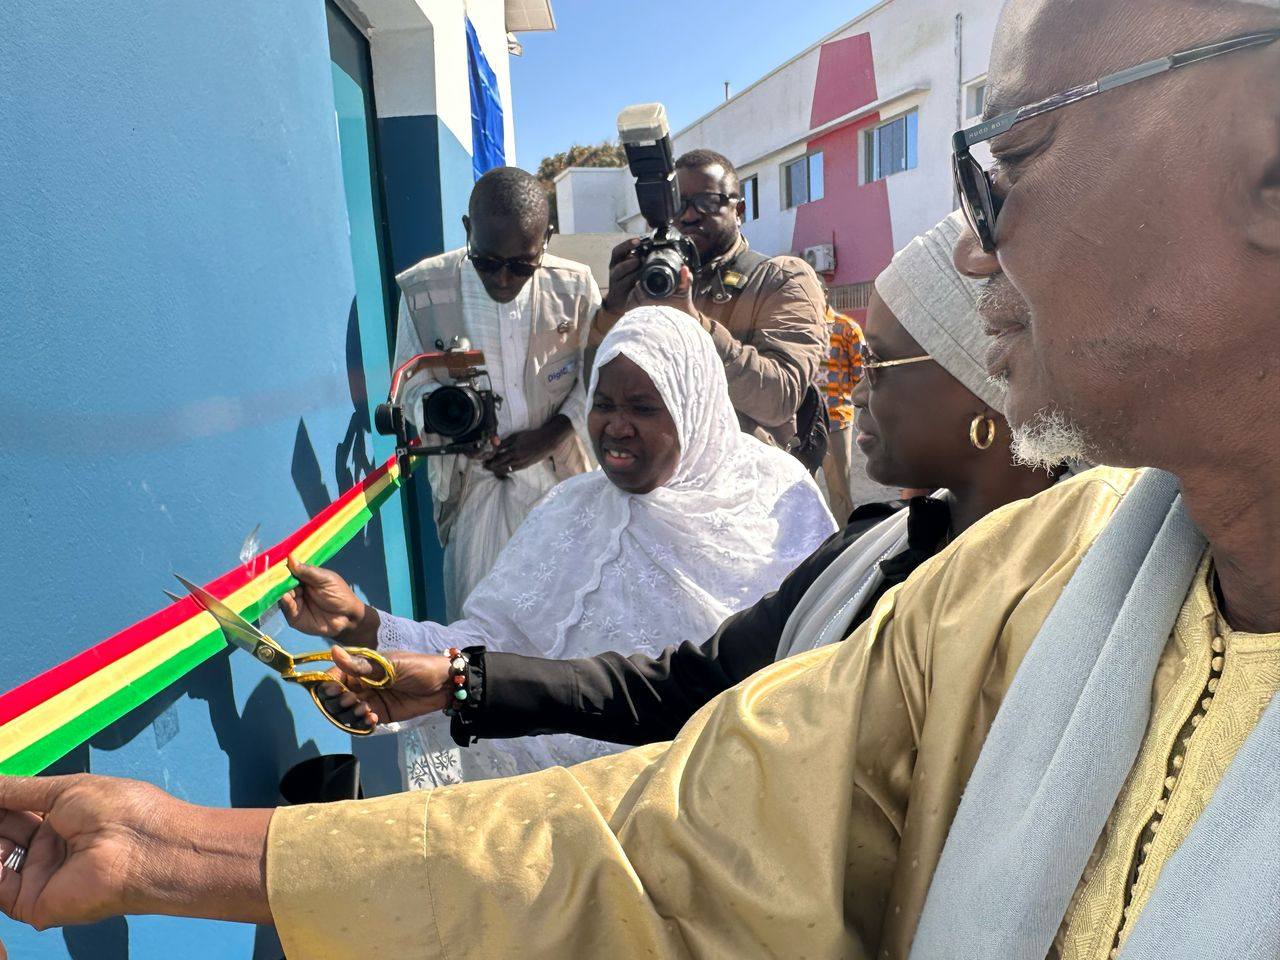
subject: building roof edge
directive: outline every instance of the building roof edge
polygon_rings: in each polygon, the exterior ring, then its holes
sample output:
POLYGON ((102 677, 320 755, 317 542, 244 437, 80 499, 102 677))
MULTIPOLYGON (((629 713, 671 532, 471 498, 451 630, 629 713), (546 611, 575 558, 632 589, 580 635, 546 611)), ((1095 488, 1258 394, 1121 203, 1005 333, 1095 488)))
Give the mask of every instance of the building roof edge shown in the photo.
POLYGON ((834 29, 801 51, 728 98, 672 134, 673 141, 712 116, 778 73, 847 30, 894 2, 894 0, 881 0, 856 17, 834 29))

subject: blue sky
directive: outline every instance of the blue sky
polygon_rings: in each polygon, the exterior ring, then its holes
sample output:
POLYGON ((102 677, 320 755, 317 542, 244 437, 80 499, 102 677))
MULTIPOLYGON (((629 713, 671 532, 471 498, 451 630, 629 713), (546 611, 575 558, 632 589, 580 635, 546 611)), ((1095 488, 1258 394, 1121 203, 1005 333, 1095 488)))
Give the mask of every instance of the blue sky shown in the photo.
POLYGON ((678 130, 723 101, 723 82, 729 80, 735 93, 874 4, 872 0, 741 0, 735 4, 723 0, 552 0, 558 26, 555 32, 521 34, 524 56, 511 59, 518 165, 533 171, 544 156, 565 150, 575 142, 592 143, 616 136, 615 117, 623 105, 658 100, 666 104, 673 130, 678 130))

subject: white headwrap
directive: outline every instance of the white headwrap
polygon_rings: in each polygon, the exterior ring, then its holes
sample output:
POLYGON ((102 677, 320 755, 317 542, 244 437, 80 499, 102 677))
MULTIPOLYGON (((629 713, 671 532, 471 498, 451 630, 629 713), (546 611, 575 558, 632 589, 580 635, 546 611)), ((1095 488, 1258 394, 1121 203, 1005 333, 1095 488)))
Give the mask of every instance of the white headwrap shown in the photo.
MULTIPOLYGON (((437 648, 481 643, 494 650, 557 658, 584 657, 611 650, 656 654, 667 645, 707 639, 727 616, 757 602, 837 529, 817 486, 796 459, 742 431, 729 399, 723 364, 709 335, 689 316, 668 307, 636 308, 618 320, 597 351, 596 371, 621 354, 640 366, 654 383, 677 427, 681 454, 675 473, 665 485, 643 496, 624 493, 600 471, 579 475, 557 485, 529 515, 464 606, 463 619, 436 631, 437 648)), ((483 741, 463 753, 468 778, 518 772, 580 761, 615 748, 576 737, 558 735, 507 741, 483 741)))
POLYGON ((891 263, 875 280, 876 290, 902 326, 945 370, 994 410, 1003 410, 1001 391, 988 382, 984 359, 990 341, 983 331, 977 308, 980 284, 959 274, 954 265, 953 252, 959 239, 968 228, 960 212, 956 211, 923 235, 916 237, 895 255, 891 263))
MULTIPOLYGON (((951 255, 966 226, 958 210, 926 233, 908 243, 876 279, 876 290, 905 330, 953 377, 995 410, 1001 409, 999 393, 988 384, 982 358, 987 343, 976 310, 979 285, 958 274, 951 255)), ((853 621, 886 580, 880 562, 903 551, 908 545, 908 510, 902 509, 865 532, 824 570, 794 608, 781 634, 776 657, 780 659, 845 639, 849 634, 853 621)), ((950 493, 940 490, 935 496, 950 499, 950 493)))

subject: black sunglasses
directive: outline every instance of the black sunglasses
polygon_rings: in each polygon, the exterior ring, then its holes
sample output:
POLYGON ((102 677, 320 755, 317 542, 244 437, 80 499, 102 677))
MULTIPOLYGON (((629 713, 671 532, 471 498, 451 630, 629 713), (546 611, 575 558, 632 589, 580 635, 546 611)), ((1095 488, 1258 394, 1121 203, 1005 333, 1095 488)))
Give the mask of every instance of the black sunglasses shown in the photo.
POLYGON ((516 277, 527 278, 532 277, 540 267, 542 263, 542 254, 534 262, 521 258, 501 258, 472 253, 468 245, 467 257, 478 272, 491 274, 497 273, 505 267, 516 277))
POLYGON ((737 196, 720 192, 701 192, 682 198, 679 214, 683 214, 686 209, 691 205, 700 213, 706 215, 713 215, 725 206, 739 199, 737 196))
POLYGON ((985 253, 995 251, 995 226, 1003 200, 994 190, 990 172, 984 169, 970 153, 972 147, 1001 135, 1018 123, 1138 80, 1236 51, 1265 45, 1280 39, 1280 29, 1241 35, 1179 52, 1125 69, 995 117, 955 133, 953 137, 952 169, 964 216, 985 253))
POLYGON ((516 277, 525 278, 532 277, 541 266, 553 231, 548 227, 542 248, 537 257, 532 261, 525 258, 501 258, 475 253, 471 250, 469 237, 467 241, 467 258, 479 273, 497 273, 505 267, 516 277))

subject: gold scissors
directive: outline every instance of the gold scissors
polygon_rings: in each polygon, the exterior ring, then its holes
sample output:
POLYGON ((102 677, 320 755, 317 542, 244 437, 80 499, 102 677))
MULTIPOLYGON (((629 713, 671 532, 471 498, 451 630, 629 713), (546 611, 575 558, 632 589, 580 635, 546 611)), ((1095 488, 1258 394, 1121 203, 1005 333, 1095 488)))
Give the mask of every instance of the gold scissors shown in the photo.
MULTIPOLYGON (((373 727, 358 728, 347 725, 330 713, 318 692, 321 684, 332 683, 344 686, 327 673, 320 671, 297 672, 296 665, 305 663, 332 662, 332 652, 326 651, 294 656, 220 600, 199 586, 175 574, 177 578, 196 600, 215 618, 227 640, 250 653, 259 661, 277 672, 283 680, 300 684, 306 689, 318 708, 330 723, 351 735, 364 736, 373 733, 373 727)), ((363 647, 343 647, 349 654, 367 659, 381 668, 384 676, 376 680, 363 680, 366 687, 383 688, 395 681, 395 667, 377 652, 363 647)))

